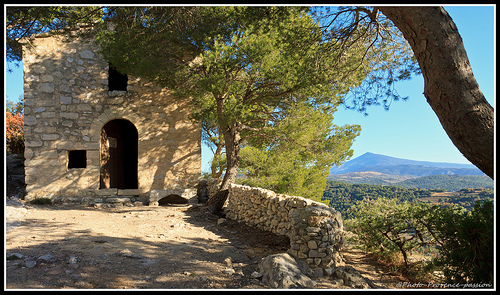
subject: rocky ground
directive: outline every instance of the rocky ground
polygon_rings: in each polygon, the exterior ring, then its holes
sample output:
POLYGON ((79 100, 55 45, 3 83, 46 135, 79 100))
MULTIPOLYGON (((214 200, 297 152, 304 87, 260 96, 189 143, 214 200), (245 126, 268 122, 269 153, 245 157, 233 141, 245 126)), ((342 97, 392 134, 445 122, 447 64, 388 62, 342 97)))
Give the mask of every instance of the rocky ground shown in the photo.
MULTIPOLYGON (((269 289, 259 275, 258 261, 271 254, 286 252, 289 246, 289 239, 208 213, 203 204, 173 205, 155 207, 145 206, 106 208, 98 208, 81 205, 31 205, 16 197, 12 189, 6 199, 5 213, 6 289, 248 289, 269 289)), ((358 271, 372 288, 394 288, 401 279, 390 274, 358 250, 347 248, 344 254, 347 264, 358 271)), ((314 289, 350 289, 354 287, 343 284, 342 280, 333 278, 315 279, 314 289)))
POLYGON ((87 289, 102 288, 124 289, 133 288, 161 289, 212 288, 266 288, 259 280, 251 277, 261 256, 286 250, 288 241, 232 222, 217 225, 218 217, 205 212, 196 206, 146 207, 126 207, 99 209, 82 206, 25 206, 26 213, 20 225, 7 232, 6 249, 8 256, 15 253, 21 254, 20 259, 7 260, 7 288, 83 288, 87 289))
MULTIPOLYGON (((154 207, 144 206, 108 208, 96 208, 80 205, 28 205, 11 198, 7 203, 6 261, 6 277, 7 289, 44 289, 48 288, 121 289, 137 288, 154 289, 206 289, 215 288, 230 289, 234 288, 265 289, 269 287, 257 275, 259 259, 271 254, 285 252, 289 246, 288 239, 244 225, 235 221, 222 219, 209 213, 200 205, 177 205, 154 207)), ((352 266, 373 283, 375 288, 393 288, 398 280, 372 262, 361 252, 352 249, 344 253, 348 264, 352 261, 352 266)), ((332 278, 317 279, 314 288, 351 288, 332 278)))

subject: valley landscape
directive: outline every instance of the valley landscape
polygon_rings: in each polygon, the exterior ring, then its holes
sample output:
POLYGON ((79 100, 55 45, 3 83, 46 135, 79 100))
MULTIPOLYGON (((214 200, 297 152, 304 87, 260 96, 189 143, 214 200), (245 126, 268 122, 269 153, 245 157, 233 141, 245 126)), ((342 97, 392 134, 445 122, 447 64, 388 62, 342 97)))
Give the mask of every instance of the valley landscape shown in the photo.
POLYGON ((372 153, 366 153, 361 156, 347 162, 343 166, 331 168, 326 187, 321 200, 330 201, 330 206, 340 211, 344 211, 351 207, 353 203, 366 197, 373 198, 381 197, 391 199, 395 198, 399 200, 413 202, 417 200, 442 205, 456 204, 464 207, 469 210, 473 207, 477 200, 494 199, 494 181, 474 166, 469 164, 460 164, 416 161, 391 157, 372 153))
POLYGON ((469 164, 462 164, 418 161, 403 159, 372 153, 366 153, 361 156, 347 162, 343 166, 331 168, 328 180, 334 180, 341 181, 353 184, 363 184, 392 185, 407 188, 430 189, 434 189, 450 191, 457 191, 464 188, 493 188, 493 180, 473 165, 469 164))

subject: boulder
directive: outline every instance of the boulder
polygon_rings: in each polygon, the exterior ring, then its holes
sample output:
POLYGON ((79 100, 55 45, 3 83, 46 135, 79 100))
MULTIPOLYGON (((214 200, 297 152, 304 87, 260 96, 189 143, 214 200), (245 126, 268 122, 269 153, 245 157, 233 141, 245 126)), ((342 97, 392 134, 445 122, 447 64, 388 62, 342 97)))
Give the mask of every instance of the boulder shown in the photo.
POLYGON ((305 274, 311 274, 312 272, 308 265, 304 262, 295 260, 289 253, 281 253, 279 254, 275 254, 262 258, 259 264, 259 271, 262 275, 262 281, 272 288, 281 288, 285 289, 298 288, 310 288, 314 286, 315 282, 305 274))
POLYGON ((375 288, 375 286, 372 282, 365 278, 355 269, 351 266, 345 266, 341 267, 337 267, 334 272, 335 276, 343 280, 344 285, 349 286, 353 288, 360 289, 368 289, 375 288))

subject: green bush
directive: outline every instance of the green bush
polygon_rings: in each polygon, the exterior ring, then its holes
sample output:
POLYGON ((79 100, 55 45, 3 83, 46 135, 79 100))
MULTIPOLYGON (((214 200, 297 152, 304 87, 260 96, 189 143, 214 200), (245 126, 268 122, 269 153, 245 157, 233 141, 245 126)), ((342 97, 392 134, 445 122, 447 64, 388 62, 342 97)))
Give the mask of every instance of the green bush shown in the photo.
POLYGON ((493 251, 494 247, 493 228, 493 203, 490 201, 478 201, 470 212, 453 210, 448 208, 435 211, 431 219, 432 226, 437 241, 440 245, 439 250, 439 256, 433 260, 430 266, 442 270, 447 283, 478 283, 493 284, 493 262, 494 258, 493 251))
MULTIPOLYGON (((444 207, 422 203, 410 203, 380 198, 375 200, 364 199, 349 209, 349 217, 345 222, 346 228, 355 234, 355 242, 365 250, 374 254, 381 259, 394 262, 400 253, 404 260, 404 272, 408 272, 410 265, 408 258, 409 254, 419 249, 425 249, 427 245, 435 252, 437 248, 437 255, 432 255, 432 260, 426 265, 425 270, 429 273, 434 270, 443 271, 445 283, 472 283, 493 284, 493 203, 489 200, 477 202, 471 211, 467 212, 463 207, 455 205, 444 207)), ((411 273, 424 273, 420 270, 412 269, 411 273)), ((423 266, 415 264, 411 266, 420 268, 423 266)))
POLYGON ((424 216, 422 213, 430 206, 422 203, 399 202, 395 199, 387 199, 379 198, 374 200, 366 199, 357 202, 348 212, 350 218, 346 220, 346 226, 351 232, 355 233, 356 241, 364 250, 372 253, 383 260, 390 262, 398 261, 398 257, 402 257, 404 262, 404 271, 407 271, 409 264, 409 255, 411 251, 426 244, 430 241, 428 237, 427 228, 421 221, 424 216))

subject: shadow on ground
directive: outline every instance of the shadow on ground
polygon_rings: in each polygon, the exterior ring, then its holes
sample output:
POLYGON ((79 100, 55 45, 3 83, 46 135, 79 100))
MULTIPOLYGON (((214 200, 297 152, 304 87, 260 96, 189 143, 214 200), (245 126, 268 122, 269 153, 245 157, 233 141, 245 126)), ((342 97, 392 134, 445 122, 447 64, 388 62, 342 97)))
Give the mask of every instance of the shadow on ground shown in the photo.
MULTIPOLYGON (((217 225, 218 217, 206 212, 202 206, 173 208, 184 213, 184 223, 173 224, 183 230, 194 229, 213 234, 203 234, 198 237, 179 234, 171 235, 168 230, 162 234, 148 235, 145 231, 140 237, 123 237, 100 234, 91 227, 75 230, 75 223, 46 219, 25 219, 18 230, 11 231, 6 239, 7 253, 18 253, 24 255, 22 259, 8 260, 6 264, 6 281, 8 289, 40 289, 53 288, 116 289, 129 288, 152 289, 265 288, 265 286, 257 280, 250 277, 261 257, 285 251, 290 247, 288 239, 229 220, 217 225), (229 274, 223 271, 228 268, 228 257, 235 273, 229 274)), ((157 214, 165 212, 150 207, 124 207, 105 214, 138 214, 146 212, 157 214)), ((88 207, 37 206, 35 210, 47 210, 48 215, 53 210, 78 210, 78 214, 83 215, 96 209, 88 207)), ((119 230, 119 224, 109 224, 110 228, 115 227, 119 230)))

